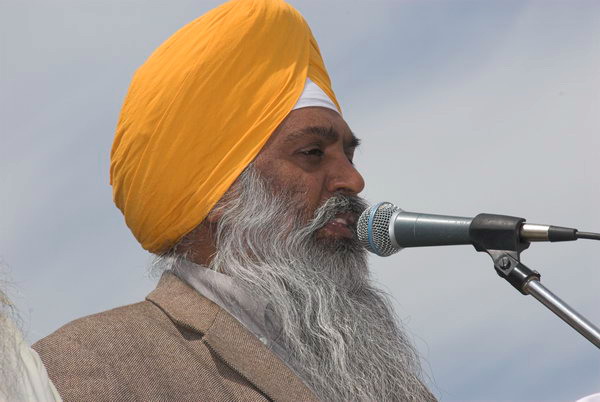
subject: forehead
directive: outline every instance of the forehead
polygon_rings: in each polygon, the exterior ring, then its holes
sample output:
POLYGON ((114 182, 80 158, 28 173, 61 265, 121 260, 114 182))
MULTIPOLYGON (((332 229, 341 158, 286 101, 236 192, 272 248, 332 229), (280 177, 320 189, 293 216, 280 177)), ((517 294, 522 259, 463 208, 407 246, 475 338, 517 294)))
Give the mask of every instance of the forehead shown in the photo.
POLYGON ((321 128, 325 131, 329 131, 338 135, 346 142, 352 142, 355 138, 349 126, 339 113, 330 109, 319 107, 307 107, 292 111, 284 120, 275 131, 267 143, 267 147, 271 144, 282 144, 289 140, 298 138, 300 133, 309 128, 321 128))

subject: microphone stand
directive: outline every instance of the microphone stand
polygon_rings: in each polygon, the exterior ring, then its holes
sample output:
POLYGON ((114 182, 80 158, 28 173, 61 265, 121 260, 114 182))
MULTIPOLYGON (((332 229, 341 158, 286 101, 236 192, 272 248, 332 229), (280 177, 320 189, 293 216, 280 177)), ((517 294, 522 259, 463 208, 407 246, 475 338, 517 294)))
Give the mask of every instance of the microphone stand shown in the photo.
POLYGON ((520 239, 520 229, 525 220, 521 218, 499 215, 481 214, 474 218, 469 231, 474 246, 477 251, 485 252, 492 258, 496 272, 524 295, 531 295, 596 346, 600 350, 600 330, 596 326, 541 284, 540 279, 541 275, 536 271, 532 270, 520 262, 520 253, 529 247, 529 242, 520 239))

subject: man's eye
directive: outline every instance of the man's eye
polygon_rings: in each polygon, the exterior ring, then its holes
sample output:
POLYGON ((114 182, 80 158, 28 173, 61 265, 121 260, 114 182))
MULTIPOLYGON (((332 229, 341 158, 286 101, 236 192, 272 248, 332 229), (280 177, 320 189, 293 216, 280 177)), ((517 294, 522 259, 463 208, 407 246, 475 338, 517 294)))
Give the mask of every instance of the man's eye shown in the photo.
POLYGON ((315 156, 320 157, 324 155, 324 153, 321 149, 317 148, 312 148, 314 149, 304 150, 306 151, 301 151, 301 154, 308 156, 315 156))

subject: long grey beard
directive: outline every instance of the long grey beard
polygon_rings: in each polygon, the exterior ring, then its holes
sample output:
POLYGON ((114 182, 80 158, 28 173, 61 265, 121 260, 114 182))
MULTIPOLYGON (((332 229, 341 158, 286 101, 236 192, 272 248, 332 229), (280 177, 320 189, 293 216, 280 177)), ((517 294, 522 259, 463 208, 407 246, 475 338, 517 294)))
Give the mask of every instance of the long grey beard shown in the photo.
POLYGON ((250 166, 244 172, 214 210, 223 213, 216 227, 216 252, 209 268, 236 278, 250 293, 269 301, 282 328, 281 338, 301 376, 321 400, 332 401, 366 400, 379 401, 397 400, 408 401, 436 400, 420 380, 421 372, 418 356, 398 324, 387 296, 371 285, 365 252, 356 239, 318 239, 316 233, 339 213, 349 212, 360 213, 366 208, 364 202, 358 198, 339 195, 332 197, 318 209, 308 224, 306 208, 298 198, 299 191, 275 195, 275 187, 250 166))

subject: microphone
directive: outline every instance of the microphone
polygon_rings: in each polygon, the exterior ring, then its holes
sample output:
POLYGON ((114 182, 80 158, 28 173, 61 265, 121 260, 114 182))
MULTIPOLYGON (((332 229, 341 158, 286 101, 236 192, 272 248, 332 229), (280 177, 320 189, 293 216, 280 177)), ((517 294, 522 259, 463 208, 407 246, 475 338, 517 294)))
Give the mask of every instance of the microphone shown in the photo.
POLYGON ((407 247, 417 247, 451 245, 474 245, 476 249, 480 249, 481 239, 495 235, 491 232, 504 232, 518 230, 518 241, 527 244, 533 241, 572 241, 586 236, 578 236, 577 229, 546 225, 524 223, 525 219, 501 215, 487 214, 480 214, 473 218, 408 212, 388 202, 382 202, 368 208, 360 215, 357 225, 357 233, 359 241, 369 251, 381 256, 389 256, 407 247))

